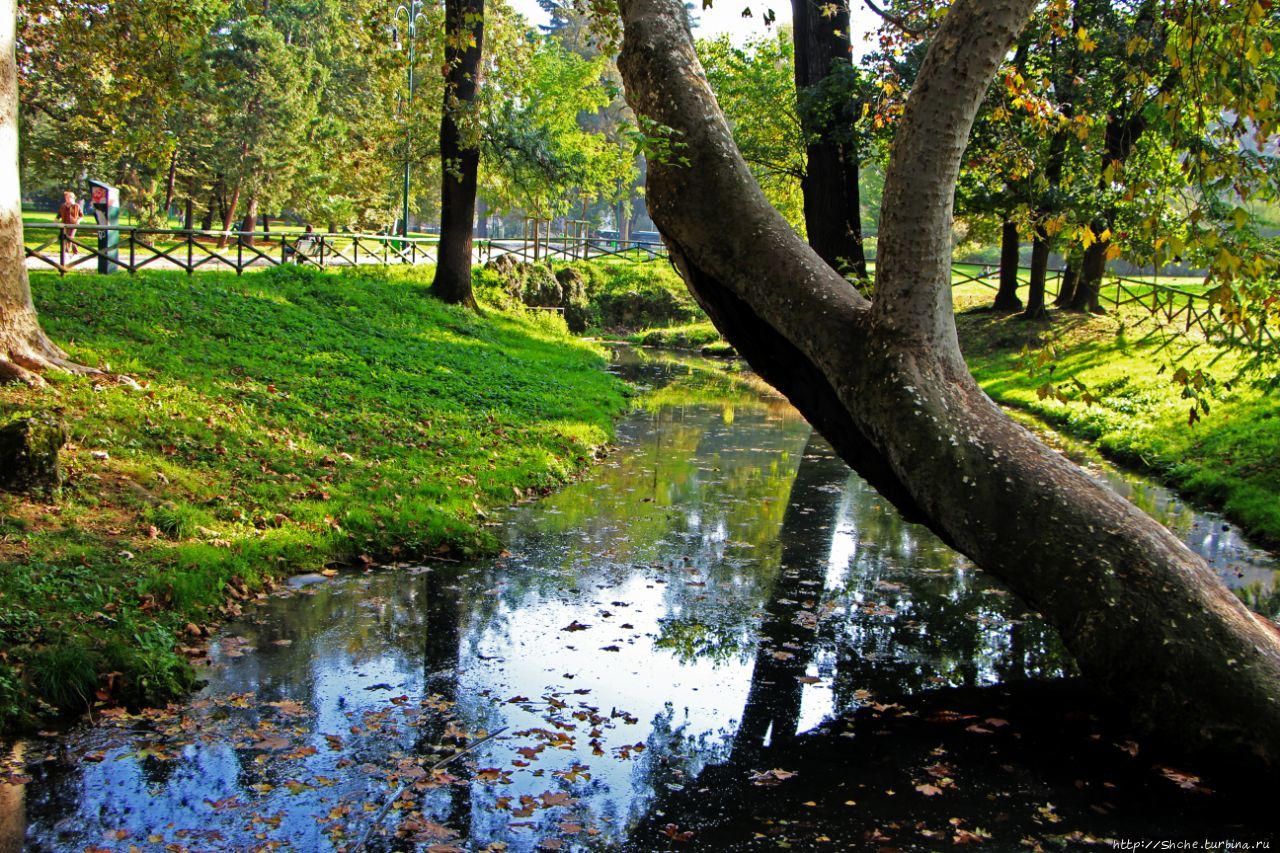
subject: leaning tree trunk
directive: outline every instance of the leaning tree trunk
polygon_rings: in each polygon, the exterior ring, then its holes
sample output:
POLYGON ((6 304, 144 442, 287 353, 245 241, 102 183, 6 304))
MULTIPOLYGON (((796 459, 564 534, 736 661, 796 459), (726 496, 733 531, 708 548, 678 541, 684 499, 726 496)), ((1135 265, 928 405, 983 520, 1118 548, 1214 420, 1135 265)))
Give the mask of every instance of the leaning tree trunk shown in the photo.
POLYGON ((18 164, 18 85, 15 58, 15 6, 12 0, 0 0, 0 383, 21 382, 36 386, 44 384, 40 374, 50 368, 80 373, 98 373, 94 370, 72 363, 65 353, 51 342, 42 330, 32 299, 25 260, 24 237, 18 164))
POLYGON ((721 332, 827 436, 843 457, 894 503, 916 515, 1056 625, 1081 670, 1120 696, 1139 723, 1191 746, 1235 757, 1254 756, 1272 765, 1280 760, 1280 629, 1246 609, 1201 560, 1166 529, 1054 452, 1006 416, 975 384, 959 352, 950 293, 952 198, 964 145, 979 103, 998 65, 1032 9, 1033 0, 956 0, 931 44, 896 134, 886 178, 874 304, 863 298, 813 252, 769 205, 737 151, 694 52, 679 0, 621 0, 626 35, 620 63, 629 103, 637 114, 670 128, 681 146, 679 161, 650 163, 647 201, 678 268, 721 332))
POLYGON ((847 110, 838 108, 822 84, 837 72, 837 63, 851 65, 849 8, 843 1, 821 9, 810 0, 792 0, 795 59, 795 82, 800 105, 801 121, 806 137, 806 172, 802 184, 804 215, 809 244, 832 267, 866 280, 867 268, 861 229, 858 152, 847 110))
POLYGON ((445 91, 440 133, 440 148, 442 165, 441 227, 436 270, 431 293, 445 302, 475 307, 471 281, 473 227, 478 175, 479 151, 474 143, 465 139, 458 120, 473 120, 466 116, 477 96, 484 29, 484 0, 445 0, 445 91))
POLYGON ((999 287, 993 305, 993 310, 1010 312, 1022 310, 1023 304, 1017 293, 1019 284, 1018 271, 1020 256, 1020 242, 1018 228, 1015 222, 1006 219, 1002 225, 999 287))

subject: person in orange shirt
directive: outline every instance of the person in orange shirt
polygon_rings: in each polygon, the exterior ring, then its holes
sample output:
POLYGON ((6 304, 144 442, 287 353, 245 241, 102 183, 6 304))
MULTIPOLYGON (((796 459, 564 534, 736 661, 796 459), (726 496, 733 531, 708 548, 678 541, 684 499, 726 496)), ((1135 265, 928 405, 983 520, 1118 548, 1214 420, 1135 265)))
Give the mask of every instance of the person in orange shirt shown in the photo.
MULTIPOLYGON (((64 200, 57 213, 57 220, 65 225, 75 226, 80 221, 83 215, 83 210, 72 191, 64 191, 64 200)), ((62 236, 64 245, 70 244, 70 254, 78 254, 78 249, 74 241, 76 228, 63 228, 62 236)))

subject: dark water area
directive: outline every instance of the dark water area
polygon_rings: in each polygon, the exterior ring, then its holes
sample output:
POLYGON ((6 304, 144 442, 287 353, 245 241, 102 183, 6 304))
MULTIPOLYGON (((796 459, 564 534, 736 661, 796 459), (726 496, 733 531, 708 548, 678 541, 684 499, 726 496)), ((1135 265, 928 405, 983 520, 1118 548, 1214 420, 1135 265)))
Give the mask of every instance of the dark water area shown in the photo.
MULTIPOLYGON (((493 562, 388 566, 329 578, 305 575, 245 611, 211 646, 205 688, 188 703, 136 714, 110 709, 61 738, 33 739, 12 748, 0 787, 0 850, 432 850, 933 850, 973 843, 995 850, 1112 849, 1108 841, 1141 839, 1241 840, 1267 837, 1273 820, 1250 800, 1248 780, 1218 777, 1167 758, 1134 736, 1078 680, 1054 630, 926 531, 908 524, 840 461, 790 407, 750 376, 697 360, 621 350, 614 368, 642 387, 636 410, 619 425, 618 448, 582 481, 550 497, 509 509, 497 523, 508 552, 493 562)), ((1203 552, 1226 580, 1263 603, 1275 601, 1275 564, 1212 516, 1199 515, 1162 490, 1085 459, 1203 552)))

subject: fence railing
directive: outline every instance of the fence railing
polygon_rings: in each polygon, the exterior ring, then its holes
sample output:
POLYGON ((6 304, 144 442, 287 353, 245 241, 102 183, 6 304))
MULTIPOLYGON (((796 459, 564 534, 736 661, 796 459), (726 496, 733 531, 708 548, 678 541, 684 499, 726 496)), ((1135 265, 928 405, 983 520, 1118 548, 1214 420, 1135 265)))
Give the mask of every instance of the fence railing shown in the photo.
MULTIPOLYGON (((179 270, 190 274, 202 268, 222 268, 241 273, 248 269, 293 263, 324 268, 338 266, 435 263, 437 256, 439 237, 405 237, 381 234, 317 232, 259 232, 144 228, 133 226, 68 225, 36 223, 26 225, 25 255, 37 266, 46 266, 63 274, 75 270, 91 271, 104 267, 109 271, 136 272, 145 268, 179 270), (99 248, 99 234, 112 234, 118 243, 112 249, 99 248)), ((665 247, 659 242, 623 241, 578 236, 552 237, 531 240, 482 239, 473 241, 474 260, 483 262, 507 255, 532 262, 610 258, 632 261, 648 261, 667 257, 665 247)))
MULTIPOLYGON (((1255 345, 1264 341, 1273 347, 1279 339, 1265 323, 1255 318, 1251 327, 1247 328, 1235 317, 1228 316, 1221 303, 1213 298, 1207 290, 1198 290, 1158 281, 1147 281, 1127 276, 1106 274, 1099 291, 1099 304, 1104 308, 1113 310, 1130 305, 1145 310, 1148 318, 1167 329, 1171 327, 1185 335, 1197 330, 1205 339, 1230 345, 1255 345)), ((953 272, 952 289, 968 284, 978 284, 994 291, 998 289, 999 266, 984 266, 979 272, 971 274, 960 271, 953 272)), ((1046 270, 1046 300, 1056 299, 1061 289, 1064 270, 1046 270)), ((1020 291, 1027 286, 1025 281, 1020 281, 1020 291)))

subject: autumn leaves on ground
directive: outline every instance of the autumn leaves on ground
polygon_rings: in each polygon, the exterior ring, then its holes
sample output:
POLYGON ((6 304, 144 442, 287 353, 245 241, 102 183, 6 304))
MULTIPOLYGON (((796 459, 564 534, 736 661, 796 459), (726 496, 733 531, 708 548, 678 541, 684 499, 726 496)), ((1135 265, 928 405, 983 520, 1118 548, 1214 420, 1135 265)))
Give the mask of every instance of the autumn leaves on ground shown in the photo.
POLYGON ((570 337, 559 320, 514 308, 474 314, 425 298, 431 270, 363 270, 334 274, 292 267, 249 275, 32 276, 45 327, 77 360, 134 376, 141 389, 52 375, 44 391, 9 391, 1 415, 5 421, 38 410, 56 412, 67 424, 71 440, 62 455, 66 483, 56 501, 0 495, 0 561, 9 566, 0 583, 0 728, 15 728, 57 711, 83 711, 91 705, 156 701, 189 687, 192 674, 182 654, 199 646, 210 625, 282 575, 348 561, 476 554, 497 547, 482 525, 487 510, 545 492, 580 471, 610 437, 611 420, 625 404, 622 384, 604 372, 601 350, 570 337))

